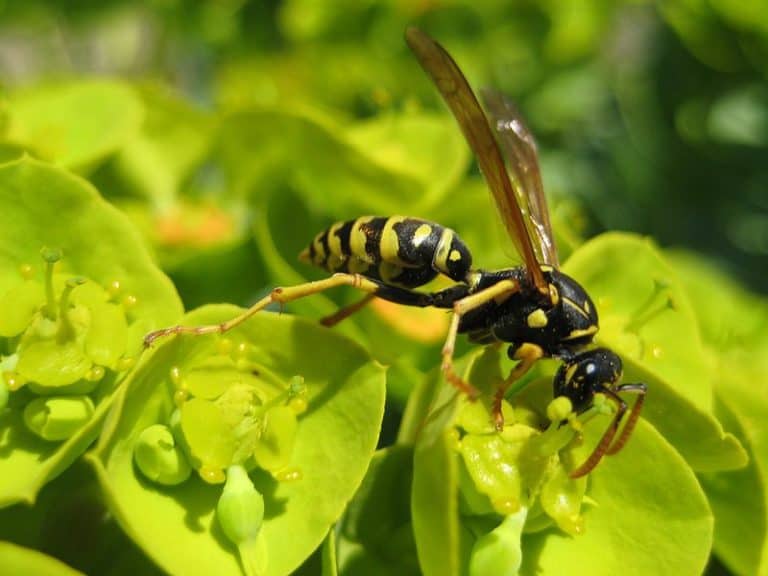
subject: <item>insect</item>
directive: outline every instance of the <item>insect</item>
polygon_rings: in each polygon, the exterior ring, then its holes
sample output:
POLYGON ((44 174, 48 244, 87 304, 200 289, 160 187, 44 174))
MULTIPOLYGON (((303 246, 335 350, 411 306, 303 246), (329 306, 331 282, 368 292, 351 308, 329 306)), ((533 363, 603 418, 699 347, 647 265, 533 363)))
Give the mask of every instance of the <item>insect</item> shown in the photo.
POLYGON ((144 339, 147 345, 163 335, 181 333, 203 334, 230 330, 273 302, 285 303, 339 286, 351 286, 368 293, 362 300, 323 320, 326 325, 335 324, 377 297, 408 306, 446 308, 454 313, 442 352, 442 370, 448 382, 474 398, 478 391, 456 373, 452 362, 457 334, 467 334, 471 341, 482 344, 509 343, 508 356, 518 362, 494 394, 492 412, 497 429, 503 428, 502 401, 508 388, 542 358, 554 358, 563 362, 554 379, 554 395, 569 397, 577 414, 586 411, 600 392, 616 404, 616 413, 589 458, 569 474, 574 478, 588 474, 606 454, 616 453, 626 444, 639 417, 647 389, 644 384, 620 384, 623 363, 617 355, 606 348, 589 348, 598 329, 598 313, 590 297, 574 279, 559 271, 559 263, 541 179, 535 141, 516 109, 500 92, 482 91, 490 121, 454 60, 435 40, 416 28, 406 30, 407 43, 453 113, 478 162, 509 235, 523 260, 523 266, 491 271, 473 268, 470 250, 453 230, 429 221, 402 216, 382 217, 367 216, 335 224, 317 235, 300 257, 335 274, 325 279, 294 286, 277 288, 238 317, 218 325, 191 327, 175 326, 151 333, 144 339), (456 283, 435 293, 416 290, 440 274, 456 283), (628 408, 620 393, 632 393, 638 395, 620 435, 616 437, 628 408))

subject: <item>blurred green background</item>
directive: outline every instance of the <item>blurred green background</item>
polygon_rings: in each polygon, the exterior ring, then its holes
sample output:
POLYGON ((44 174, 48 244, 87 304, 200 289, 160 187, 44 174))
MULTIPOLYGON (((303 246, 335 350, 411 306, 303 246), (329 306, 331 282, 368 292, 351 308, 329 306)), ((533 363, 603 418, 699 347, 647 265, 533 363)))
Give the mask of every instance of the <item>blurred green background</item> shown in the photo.
MULTIPOLYGON (((289 106, 334 118, 338 126, 420 105, 445 113, 436 93, 410 55, 401 37, 406 26, 416 23, 442 42, 456 58, 474 86, 493 85, 515 98, 539 141, 546 189, 555 206, 576 206, 563 213, 576 230, 588 236, 606 229, 637 231, 652 236, 664 246, 686 246, 707 254, 759 292, 768 292, 768 83, 768 3, 737 0, 484 2, 248 1, 237 0, 121 2, 31 2, 0 2, 0 76, 5 94, 15 95, 23 87, 74 77, 117 77, 141 84, 145 92, 172 89, 171 117, 183 118, 186 132, 170 134, 172 157, 158 159, 149 146, 119 158, 87 162, 75 168, 88 175, 109 197, 148 197, 156 214, 178 194, 209 198, 239 188, 249 194, 270 178, 261 166, 258 178, 243 176, 245 163, 269 164, 270 140, 280 141, 286 128, 265 126, 253 157, 235 158, 237 178, 210 165, 210 140, 201 135, 229 114, 254 106, 289 106), (148 177, 115 178, 115 174, 136 174, 135 165, 155 161, 148 177)), ((182 272, 174 275, 188 304, 200 304, 209 294, 184 293, 182 272)), ((301 165, 312 149, 288 148, 289 161, 301 165)), ((398 212, 411 213, 420 200, 418 189, 413 203, 394 204, 398 212)), ((303 245, 317 230, 300 231, 296 219, 294 231, 303 245)), ((166 118, 157 114, 155 131, 164 135, 166 118)), ((229 299, 242 302, 252 297, 235 289, 229 299)), ((460 196, 448 194, 441 202, 460 203, 460 196)), ((345 211, 334 218, 356 216, 345 211)), ((106 118, 119 124, 123 117, 106 118)))

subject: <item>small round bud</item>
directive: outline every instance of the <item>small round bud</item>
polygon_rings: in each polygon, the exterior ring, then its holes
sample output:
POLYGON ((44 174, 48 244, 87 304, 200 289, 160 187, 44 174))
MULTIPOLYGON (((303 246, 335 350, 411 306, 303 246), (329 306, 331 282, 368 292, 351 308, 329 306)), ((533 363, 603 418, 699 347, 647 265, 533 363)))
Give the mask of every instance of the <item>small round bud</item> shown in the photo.
POLYGON ((226 481, 226 476, 223 470, 218 468, 213 468, 206 466, 201 466, 198 470, 198 474, 203 481, 209 484, 220 484, 226 481))
POLYGON ((182 407, 184 403, 188 400, 189 396, 189 392, 184 389, 178 389, 174 391, 173 397, 174 405, 178 407, 182 407))
POLYGON ((303 478, 303 474, 301 470, 297 468, 286 468, 274 474, 273 477, 279 482, 295 482, 300 480, 303 478))
POLYGON ((558 422, 566 420, 573 410, 571 400, 564 396, 558 396, 549 403, 547 407, 547 418, 552 422, 558 422))
POLYGON ((187 480, 191 473, 191 467, 184 455, 177 444, 171 431, 167 426, 156 424, 143 430, 136 441, 133 454, 135 463, 144 476, 153 482, 164 485, 177 485, 187 480))
POLYGON ((264 500, 262 495, 256 490, 245 469, 239 465, 232 465, 227 471, 225 484, 218 502, 216 512, 218 521, 224 533, 230 541, 237 545, 247 542, 255 541, 258 536, 262 526, 264 515, 264 500))
POLYGON ((13 371, 4 371, 2 374, 2 381, 6 384, 9 391, 14 391, 20 388, 25 382, 23 378, 17 372, 13 371))
POLYGON ((70 397, 43 397, 35 399, 28 403, 24 410, 23 416, 26 426, 39 437, 49 441, 59 441, 68 439, 91 419, 95 408, 90 398, 86 396, 72 396, 70 397))
POLYGON ((137 305, 138 301, 137 297, 134 295, 126 295, 122 301, 123 306, 127 311, 133 308, 137 305))
POLYGON ((31 279, 34 275, 34 267, 29 264, 23 264, 19 266, 19 271, 23 279, 27 280, 31 279))
POLYGON ((119 280, 114 280, 109 282, 106 288, 107 293, 109 294, 110 298, 114 298, 120 293, 121 289, 121 284, 119 280))
POLYGON ((127 371, 131 369, 135 365, 136 359, 132 357, 121 357, 117 362, 115 366, 115 370, 119 372, 127 371))
POLYGON ((43 247, 40 252, 42 259, 47 263, 52 264, 57 262, 61 259, 63 255, 61 250, 55 248, 43 247))
POLYGON ((169 375, 171 382, 174 386, 178 388, 181 383, 181 371, 179 366, 174 366, 169 370, 169 375))
POLYGON ((104 377, 105 373, 104 367, 96 365, 93 365, 85 375, 84 378, 89 381, 96 382, 100 381, 104 377))
POLYGON ((597 413, 609 415, 613 413, 615 409, 613 402, 609 401, 606 395, 602 393, 598 393, 594 395, 593 402, 593 408, 596 408, 597 413))
POLYGON ((289 400, 288 405, 293 411, 297 416, 303 413, 308 409, 308 404, 305 398, 301 397, 294 397, 289 400))

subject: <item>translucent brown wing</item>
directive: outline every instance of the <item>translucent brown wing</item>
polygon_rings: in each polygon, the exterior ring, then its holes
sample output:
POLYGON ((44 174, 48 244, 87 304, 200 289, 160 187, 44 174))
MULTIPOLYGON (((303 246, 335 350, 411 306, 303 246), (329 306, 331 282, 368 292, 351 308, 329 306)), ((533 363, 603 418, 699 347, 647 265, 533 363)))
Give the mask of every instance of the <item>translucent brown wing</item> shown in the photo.
POLYGON ((513 103, 500 93, 494 90, 482 90, 481 94, 485 107, 502 149, 507 157, 507 162, 513 188, 516 194, 518 204, 523 212, 529 235, 532 240, 538 261, 559 268, 559 263, 545 195, 543 189, 538 160, 537 147, 533 136, 513 103))
POLYGON ((524 216, 509 178, 503 157, 487 119, 476 97, 464 76, 450 55, 433 39, 418 29, 408 28, 405 35, 407 43, 425 71, 429 74, 457 121, 476 158, 494 198, 508 233, 522 257, 530 279, 542 293, 548 294, 548 287, 536 258, 532 242, 524 220, 524 216))

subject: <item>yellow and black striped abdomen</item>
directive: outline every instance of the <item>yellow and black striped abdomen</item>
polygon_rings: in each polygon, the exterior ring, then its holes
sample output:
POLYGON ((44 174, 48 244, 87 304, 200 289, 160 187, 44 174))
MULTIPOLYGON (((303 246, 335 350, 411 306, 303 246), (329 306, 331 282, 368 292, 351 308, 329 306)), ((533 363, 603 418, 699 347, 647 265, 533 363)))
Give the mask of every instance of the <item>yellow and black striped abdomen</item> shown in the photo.
POLYGON ((458 281, 463 281, 471 266, 471 255, 464 244, 453 231, 438 224, 420 219, 400 216, 385 217, 365 216, 356 219, 337 223, 317 235, 299 257, 331 272, 358 273, 391 285, 412 288, 420 286, 430 281, 440 272, 458 281))

